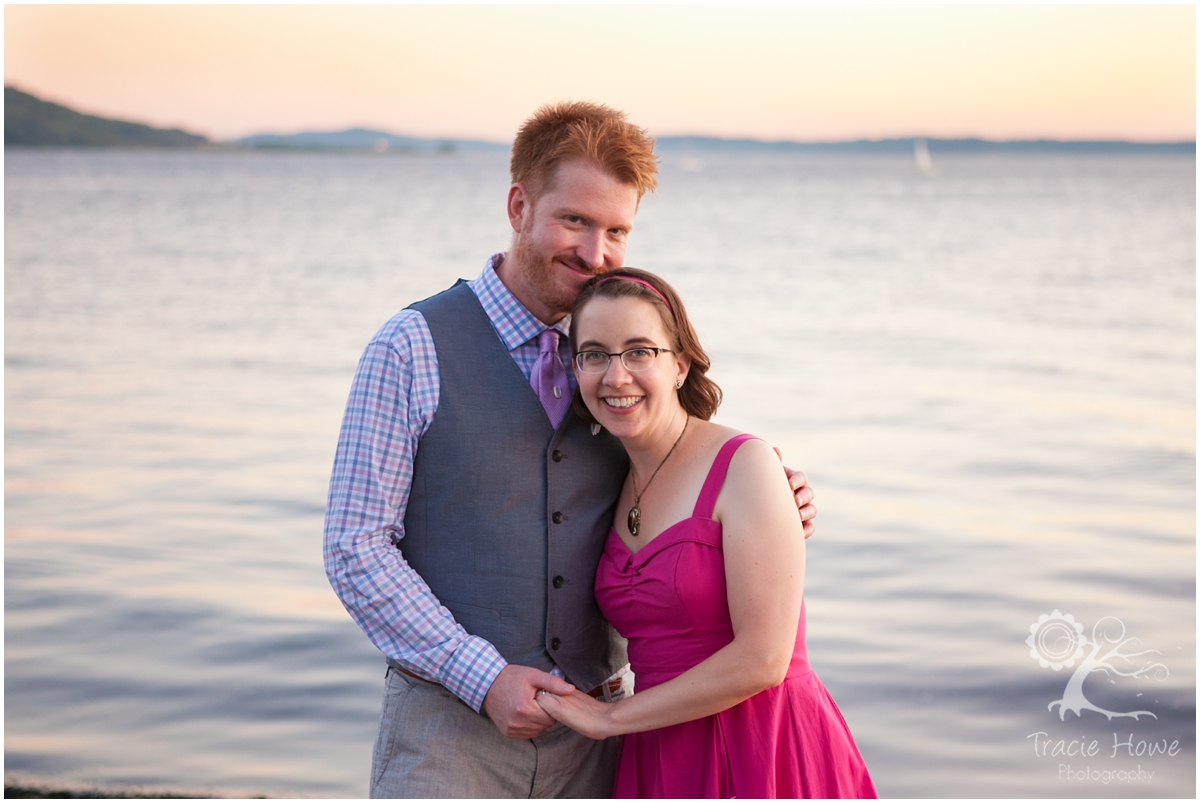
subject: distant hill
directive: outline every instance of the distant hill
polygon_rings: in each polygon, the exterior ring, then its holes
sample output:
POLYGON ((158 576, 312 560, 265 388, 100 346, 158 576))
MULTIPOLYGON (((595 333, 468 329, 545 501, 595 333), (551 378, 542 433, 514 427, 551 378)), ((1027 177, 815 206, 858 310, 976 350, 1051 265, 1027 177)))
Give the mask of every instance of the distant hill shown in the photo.
MULTIPOLYGON (((83 114, 5 86, 4 146, 130 147, 141 148, 192 148, 217 145, 204 137, 177 129, 160 129, 136 123, 83 114)), ((428 154, 482 152, 508 152, 510 144, 476 140, 444 138, 436 139, 401 136, 382 131, 357 128, 342 131, 287 134, 258 134, 218 146, 250 149, 428 154)), ((658 136, 657 151, 664 155, 686 155, 708 153, 850 153, 913 154, 916 138, 822 142, 771 141, 696 136, 658 136)), ((1195 142, 1146 143, 1122 141, 1097 141, 946 139, 924 138, 932 155, 993 153, 1196 154, 1195 142)))
POLYGON ((355 128, 349 130, 333 132, 309 132, 285 135, 273 134, 263 134, 247 137, 231 143, 236 146, 257 149, 327 151, 363 151, 411 153, 457 153, 479 151, 507 152, 510 145, 474 140, 448 139, 427 139, 401 136, 381 131, 355 128))
MULTIPOLYGON (((932 154, 1030 153, 1113 154, 1155 153, 1195 154, 1195 142, 1146 143, 1122 141, 1025 140, 1003 141, 973 139, 901 138, 829 142, 770 141, 697 136, 662 136, 656 138, 656 151, 663 155, 686 155, 708 153, 844 153, 913 154, 915 140, 924 139, 932 154)), ((511 145, 477 140, 425 139, 397 135, 382 131, 357 128, 338 132, 308 132, 284 135, 263 134, 247 137, 228 144, 238 147, 278 150, 336 151, 371 151, 393 153, 505 152, 511 145)))
POLYGON ((135 148, 193 148, 209 144, 208 138, 176 129, 160 129, 136 123, 82 114, 63 106, 38 99, 7 85, 4 90, 4 146, 130 147, 135 148))

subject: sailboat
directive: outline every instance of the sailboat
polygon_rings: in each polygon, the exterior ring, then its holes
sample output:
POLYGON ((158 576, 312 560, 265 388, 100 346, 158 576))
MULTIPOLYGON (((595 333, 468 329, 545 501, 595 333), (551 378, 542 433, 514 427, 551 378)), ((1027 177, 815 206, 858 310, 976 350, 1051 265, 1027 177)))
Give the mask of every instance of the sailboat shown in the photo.
POLYGON ((918 171, 923 175, 928 176, 932 176, 936 175, 937 171, 933 164, 928 148, 926 140, 922 138, 918 138, 914 140, 914 153, 915 165, 918 171))

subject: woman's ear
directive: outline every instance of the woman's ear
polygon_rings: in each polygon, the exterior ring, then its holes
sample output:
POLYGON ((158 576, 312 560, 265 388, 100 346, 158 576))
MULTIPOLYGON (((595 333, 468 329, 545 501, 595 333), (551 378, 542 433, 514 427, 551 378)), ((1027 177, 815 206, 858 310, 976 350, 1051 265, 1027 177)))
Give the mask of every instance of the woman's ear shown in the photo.
POLYGON ((683 354, 676 354, 677 374, 677 387, 681 387, 687 376, 690 371, 691 359, 689 355, 683 354))

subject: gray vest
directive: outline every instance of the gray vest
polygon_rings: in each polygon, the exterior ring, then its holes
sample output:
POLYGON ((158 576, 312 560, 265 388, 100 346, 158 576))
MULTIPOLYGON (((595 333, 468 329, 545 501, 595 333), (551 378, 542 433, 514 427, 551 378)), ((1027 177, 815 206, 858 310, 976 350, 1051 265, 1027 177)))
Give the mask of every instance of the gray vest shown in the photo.
POLYGON ((500 340, 472 290, 462 282, 448 290, 411 306, 425 317, 436 348, 440 378, 439 402, 433 422, 419 442, 400 550, 466 632, 490 641, 508 662, 548 670, 556 663, 575 686, 586 691, 601 683, 627 661, 624 642, 603 618, 594 600, 593 581, 628 462, 621 443, 604 430, 597 435, 571 410, 555 432, 531 386, 500 340))

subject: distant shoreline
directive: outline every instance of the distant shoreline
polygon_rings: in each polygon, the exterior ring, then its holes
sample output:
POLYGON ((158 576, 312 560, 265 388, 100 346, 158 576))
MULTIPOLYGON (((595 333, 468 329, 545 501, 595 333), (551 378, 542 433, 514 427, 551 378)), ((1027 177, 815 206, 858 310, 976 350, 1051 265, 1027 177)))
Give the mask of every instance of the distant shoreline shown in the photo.
POLYGON ((1196 155, 1195 141, 1151 143, 1115 140, 991 140, 976 138, 946 139, 914 136, 903 138, 810 143, 789 141, 771 142, 752 140, 729 140, 707 137, 662 137, 657 140, 659 153, 718 152, 816 153, 867 153, 912 155, 918 144, 923 142, 931 154, 1043 153, 1050 154, 1110 154, 1165 153, 1196 155))
MULTIPOLYGON (((1029 141, 1011 142, 940 140, 925 139, 927 152, 935 159, 957 156, 1025 156, 1098 157, 1129 156, 1196 157, 1195 143, 1164 143, 1029 141)), ((19 153, 54 152, 96 152, 270 155, 356 156, 366 158, 454 158, 488 153, 483 149, 472 150, 403 148, 380 152, 366 148, 299 146, 244 147, 225 143, 213 143, 197 147, 162 147, 130 145, 90 145, 68 144, 38 145, 6 145, 4 149, 19 153)), ((913 140, 869 142, 823 143, 688 144, 683 145, 659 139, 658 156, 671 159, 734 156, 888 156, 912 159, 916 148, 913 140)), ((494 155, 507 159, 507 150, 493 150, 494 155)))

